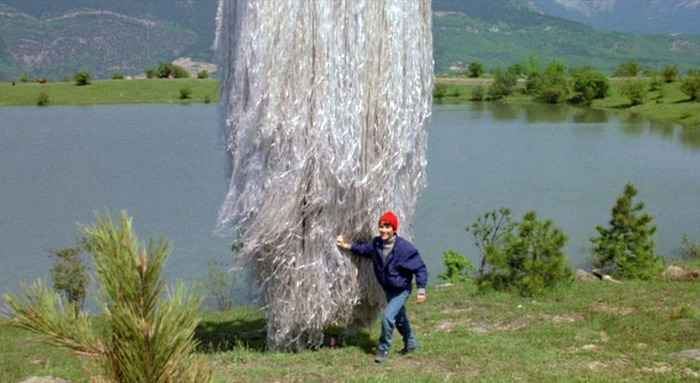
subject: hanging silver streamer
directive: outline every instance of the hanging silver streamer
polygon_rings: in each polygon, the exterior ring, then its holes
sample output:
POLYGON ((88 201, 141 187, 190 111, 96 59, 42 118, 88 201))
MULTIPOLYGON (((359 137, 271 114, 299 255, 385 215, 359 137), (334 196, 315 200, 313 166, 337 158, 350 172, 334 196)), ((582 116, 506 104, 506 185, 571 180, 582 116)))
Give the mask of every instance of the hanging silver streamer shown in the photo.
POLYGON ((219 0, 217 43, 221 67, 222 122, 232 171, 228 194, 220 212, 219 225, 241 234, 240 260, 257 284, 266 309, 269 349, 293 351, 322 345, 324 329, 331 325, 370 325, 386 301, 375 279, 370 261, 339 251, 335 244, 336 234, 346 234, 350 240, 367 241, 378 232, 376 220, 384 210, 393 210, 401 217, 400 235, 410 238, 416 205, 425 181, 427 122, 430 115, 433 73, 430 0, 265 0, 219 0))

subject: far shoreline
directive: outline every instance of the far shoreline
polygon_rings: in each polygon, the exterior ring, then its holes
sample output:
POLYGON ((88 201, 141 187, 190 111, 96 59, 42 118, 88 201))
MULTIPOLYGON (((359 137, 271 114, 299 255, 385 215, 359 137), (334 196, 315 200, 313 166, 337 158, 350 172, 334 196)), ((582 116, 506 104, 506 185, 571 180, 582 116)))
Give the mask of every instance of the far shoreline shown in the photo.
MULTIPOLYGON (((86 86, 78 86, 71 82, 49 82, 41 84, 36 82, 0 82, 0 106, 36 106, 43 93, 46 100, 46 106, 61 105, 106 105, 219 103, 218 79, 189 79, 145 79, 97 80, 86 86)), ((700 102, 692 102, 680 90, 680 81, 664 85, 662 96, 650 97, 642 104, 633 106, 623 97, 619 95, 618 87, 626 80, 612 78, 611 83, 611 91, 609 96, 601 100, 595 100, 589 108, 640 115, 654 121, 677 124, 686 128, 696 129, 700 127, 700 102)), ((447 95, 439 100, 434 100, 434 104, 468 104, 474 102, 494 102, 492 101, 471 101, 471 95, 476 87, 487 87, 493 81, 489 78, 437 77, 436 82, 448 85, 447 95)), ((537 103, 520 90, 523 85, 522 81, 511 95, 498 101, 508 103, 537 103)))

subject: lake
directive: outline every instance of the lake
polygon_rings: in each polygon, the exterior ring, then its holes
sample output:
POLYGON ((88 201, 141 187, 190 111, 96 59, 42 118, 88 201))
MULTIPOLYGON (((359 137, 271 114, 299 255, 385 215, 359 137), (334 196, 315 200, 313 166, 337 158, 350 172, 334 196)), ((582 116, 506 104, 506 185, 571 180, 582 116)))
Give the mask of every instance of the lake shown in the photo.
MULTIPOLYGON (((589 268, 588 249, 597 224, 607 224, 613 204, 630 180, 640 189, 636 200, 644 202, 658 229, 655 237, 658 253, 678 256, 684 232, 700 242, 700 132, 636 118, 550 105, 513 105, 489 103, 452 106, 435 105, 429 129, 428 184, 420 198, 413 237, 431 272, 430 284, 439 282, 442 253, 451 248, 464 254, 477 263, 481 258, 465 228, 485 212, 509 206, 518 221, 527 210, 536 210, 540 219, 550 219, 569 236, 566 250, 571 266, 589 268)), ((231 240, 214 235, 217 212, 228 188, 227 160, 219 139, 218 110, 216 105, 138 105, 100 106, 0 107, 0 285, 16 290, 19 282, 48 276, 52 262, 47 249, 72 247, 80 233, 77 223, 93 224, 95 211, 126 209, 133 218, 135 228, 143 241, 152 235, 165 236, 174 241, 174 250, 166 269, 168 278, 203 278, 208 270, 204 260, 229 258, 231 240)))

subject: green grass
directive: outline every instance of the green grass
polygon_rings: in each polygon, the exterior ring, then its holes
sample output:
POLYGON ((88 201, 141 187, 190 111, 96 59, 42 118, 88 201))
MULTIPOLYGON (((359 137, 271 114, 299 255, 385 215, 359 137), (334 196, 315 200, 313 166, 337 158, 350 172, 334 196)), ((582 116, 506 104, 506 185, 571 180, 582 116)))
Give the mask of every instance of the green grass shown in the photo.
MULTIPOLYGON (((613 79, 609 96, 601 100, 596 100, 592 103, 591 108, 626 113, 631 116, 642 116, 656 122, 665 123, 675 123, 688 128, 700 128, 700 102, 691 102, 688 96, 680 91, 681 81, 663 84, 661 91, 649 92, 644 104, 632 106, 629 100, 620 94, 619 89, 625 80, 613 79)), ((479 84, 487 89, 492 79, 441 78, 437 78, 437 82, 443 82, 447 84, 446 97, 437 102, 448 104, 461 104, 470 102, 472 93, 479 84)), ((524 103, 533 102, 531 96, 523 93, 524 82, 520 82, 512 95, 502 100, 509 103, 524 103)), ((641 81, 649 82, 646 78, 641 81)))
POLYGON ((41 337, 8 325, 8 321, 3 318, 0 322, 0 382, 18 382, 26 379, 31 376, 45 376, 50 375, 59 376, 72 381, 76 381, 84 375, 81 365, 77 357, 49 346, 41 342, 41 337))
MULTIPOLYGON (((14 86, 8 82, 0 83, 0 106, 36 105, 42 92, 48 96, 49 105, 133 104, 138 103, 188 103, 219 102, 218 81, 214 79, 178 79, 158 80, 139 79, 137 80, 108 80, 96 81, 86 86, 77 86, 73 83, 18 83, 14 86), (192 91, 189 99, 182 99, 180 90, 184 88, 188 88, 192 91)), ((640 115, 657 122, 666 123, 675 123, 691 128, 700 128, 700 102, 692 102, 680 90, 680 80, 670 84, 664 84, 661 91, 650 92, 642 105, 631 106, 629 100, 619 94, 620 80, 611 81, 611 92, 606 99, 593 101, 592 108, 628 113, 632 115, 640 115)), ((448 83, 447 96, 441 100, 435 100, 439 103, 460 104, 469 103, 474 88, 478 85, 488 87, 491 79, 438 78, 438 82, 448 83)), ((522 93, 522 81, 512 96, 503 100, 510 103, 526 103, 533 102, 531 96, 522 93)))
MULTIPOLYGON (((663 84, 659 91, 649 92, 643 104, 634 106, 630 105, 630 101, 623 96, 620 95, 619 88, 623 81, 615 81, 611 83, 612 89, 610 96, 602 100, 595 100, 592 106, 596 108, 619 110, 623 110, 633 114, 638 114, 660 122, 671 122, 680 124, 684 126, 697 128, 700 127, 700 101, 690 101, 688 96, 683 93, 680 89, 681 85, 680 81, 663 84)), ((647 82, 647 80, 640 80, 647 82)))
MULTIPOLYGON (((196 335, 201 342, 200 355, 213 363, 215 382, 235 381, 256 382, 281 381, 355 381, 359 382, 454 381, 493 382, 512 381, 539 382, 595 382, 698 381, 700 377, 700 361, 681 358, 676 353, 700 347, 700 312, 697 307, 697 284, 688 282, 644 282, 626 281, 622 283, 575 283, 572 287, 558 290, 540 298, 528 298, 501 292, 477 294, 472 286, 428 287, 428 303, 418 306, 409 302, 408 311, 420 343, 420 352, 406 357, 398 355, 400 337, 387 363, 379 365, 373 362, 380 324, 363 330, 330 329, 326 338, 335 337, 338 346, 296 353, 265 352, 265 317, 260 310, 248 307, 235 308, 229 311, 204 313, 196 335)), ((76 381, 87 381, 76 359, 49 347, 41 348, 33 335, 11 328, 4 321, 0 326, 0 337, 3 341, 0 363, 1 381, 17 381, 33 375, 53 375, 76 381)))
POLYGON ((91 85, 77 86, 74 82, 68 83, 17 83, 13 86, 8 82, 0 83, 0 106, 36 105, 41 92, 47 93, 49 100, 49 105, 78 105, 111 104, 164 103, 202 103, 208 96, 210 103, 218 102, 218 81, 214 80, 190 79, 137 79, 135 80, 108 80, 94 81, 91 85), (187 86, 191 91, 189 99, 181 99, 180 89, 187 86))

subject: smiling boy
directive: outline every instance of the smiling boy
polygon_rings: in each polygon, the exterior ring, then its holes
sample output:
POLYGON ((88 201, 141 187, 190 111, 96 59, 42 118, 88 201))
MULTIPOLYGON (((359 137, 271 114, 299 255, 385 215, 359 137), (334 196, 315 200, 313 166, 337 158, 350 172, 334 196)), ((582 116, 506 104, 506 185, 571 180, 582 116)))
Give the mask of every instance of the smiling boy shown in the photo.
POLYGON ((395 327, 403 337, 404 347, 400 354, 405 354, 417 351, 418 344, 406 314, 405 303, 411 294, 413 275, 415 275, 418 289, 416 299, 417 305, 426 302, 425 288, 428 278, 427 269, 418 251, 409 241, 397 235, 399 223, 398 218, 393 212, 386 212, 379 218, 379 235, 368 243, 347 243, 342 235, 337 236, 337 246, 342 249, 351 251, 352 253, 372 259, 376 278, 386 294, 387 304, 382 317, 382 329, 375 361, 379 363, 387 360, 392 341, 393 331, 395 327))

